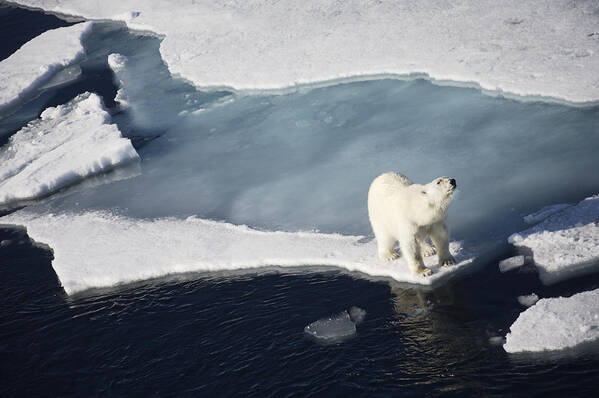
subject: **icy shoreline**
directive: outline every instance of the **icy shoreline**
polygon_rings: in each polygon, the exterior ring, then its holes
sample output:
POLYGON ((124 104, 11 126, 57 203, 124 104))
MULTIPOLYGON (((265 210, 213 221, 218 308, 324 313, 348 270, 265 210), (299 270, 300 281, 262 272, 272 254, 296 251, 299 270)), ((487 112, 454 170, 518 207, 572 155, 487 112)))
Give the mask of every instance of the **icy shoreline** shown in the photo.
POLYGON ((479 86, 483 89, 526 97, 554 98, 576 103, 599 101, 599 80, 592 71, 599 70, 599 41, 594 33, 598 30, 591 5, 574 5, 554 2, 541 7, 534 1, 505 3, 464 1, 448 4, 432 0, 415 5, 407 1, 393 4, 379 3, 311 1, 300 3, 283 1, 273 4, 261 1, 232 4, 220 1, 190 2, 174 7, 164 0, 103 2, 102 6, 85 1, 18 0, 19 4, 64 14, 81 16, 90 19, 124 20, 130 28, 151 31, 164 36, 160 51, 171 72, 191 82, 198 87, 230 87, 240 90, 282 90, 295 86, 363 76, 405 76, 423 74, 437 81, 448 81, 479 86))

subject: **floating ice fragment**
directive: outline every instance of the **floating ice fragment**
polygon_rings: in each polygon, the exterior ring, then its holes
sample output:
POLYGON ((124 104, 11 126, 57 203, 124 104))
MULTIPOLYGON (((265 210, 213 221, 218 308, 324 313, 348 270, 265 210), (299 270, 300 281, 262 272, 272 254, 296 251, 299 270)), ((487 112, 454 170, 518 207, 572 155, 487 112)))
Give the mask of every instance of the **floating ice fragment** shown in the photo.
POLYGON ((501 336, 493 336, 489 338, 489 343, 494 346, 499 346, 504 344, 505 342, 505 338, 501 336))
POLYGON ((524 265, 525 261, 525 259, 523 255, 519 255, 517 256, 511 257, 503 260, 499 262, 499 268, 500 272, 504 273, 511 270, 518 268, 524 265))
POLYGON ((547 285, 595 271, 599 269, 599 206, 599 195, 587 198, 574 206, 568 207, 552 215, 540 223, 526 230, 510 236, 508 241, 516 246, 532 249, 535 266, 539 269, 539 276, 542 282, 547 285))
POLYGON ((304 331, 311 336, 319 340, 330 343, 331 342, 337 342, 352 336, 356 333, 356 323, 353 322, 348 312, 344 310, 337 315, 318 320, 308 325, 304 329, 304 331))
POLYGON ((541 299, 533 306, 522 312, 510 328, 510 332, 506 336, 505 350, 511 353, 528 351, 533 352, 552 350, 557 350, 574 347, 583 343, 588 343, 599 339, 599 319, 597 315, 599 311, 599 289, 573 295, 569 297, 549 298, 541 299))
POLYGON ((536 303, 539 299, 538 295, 534 293, 527 295, 518 296, 517 299, 520 304, 526 307, 530 307, 536 303))
POLYGON ((110 53, 107 59, 108 60, 108 64, 113 71, 117 72, 123 69, 125 66, 127 59, 127 57, 117 53, 110 53))

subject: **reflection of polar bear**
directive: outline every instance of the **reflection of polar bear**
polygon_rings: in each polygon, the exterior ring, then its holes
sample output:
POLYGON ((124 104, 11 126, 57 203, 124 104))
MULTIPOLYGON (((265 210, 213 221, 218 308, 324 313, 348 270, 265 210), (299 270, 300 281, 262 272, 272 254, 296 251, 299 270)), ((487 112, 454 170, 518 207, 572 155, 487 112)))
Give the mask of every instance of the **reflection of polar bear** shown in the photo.
POLYGON ((413 273, 428 276, 433 272, 424 266, 422 257, 434 254, 436 248, 439 258, 439 263, 444 266, 454 264, 454 260, 449 251, 448 244, 448 231, 446 223, 446 213, 456 186, 455 180, 445 177, 440 177, 425 185, 415 184, 403 175, 394 172, 390 172, 378 176, 371 184, 368 195, 368 208, 370 221, 378 246, 378 257, 383 260, 393 260, 399 256, 393 250, 396 241, 399 241, 401 253, 405 257, 413 273), (435 247, 430 246, 426 241, 427 236, 431 239, 435 247))

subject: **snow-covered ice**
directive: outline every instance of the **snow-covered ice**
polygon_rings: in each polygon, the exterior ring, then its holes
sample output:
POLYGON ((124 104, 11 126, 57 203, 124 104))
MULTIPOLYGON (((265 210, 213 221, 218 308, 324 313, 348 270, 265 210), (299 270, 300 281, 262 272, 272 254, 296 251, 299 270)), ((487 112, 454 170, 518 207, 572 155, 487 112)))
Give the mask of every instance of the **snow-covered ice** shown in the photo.
POLYGON ((122 137, 116 125, 110 124, 110 116, 103 108, 101 99, 95 94, 85 93, 78 96, 66 104, 48 108, 35 120, 10 137, 9 142, 0 149, 0 206, 6 206, 44 196, 88 177, 138 159, 138 155, 128 139, 122 137))
POLYGON ((525 257, 523 255, 520 255, 512 257, 500 261, 498 265, 500 272, 504 273, 509 271, 520 267, 524 265, 525 261, 525 257))
POLYGON ((54 255, 52 264, 65 290, 69 294, 93 287, 104 287, 176 273, 198 271, 212 271, 246 269, 268 266, 334 266, 376 277, 391 278, 401 282, 432 286, 445 282, 451 277, 468 269, 474 258, 463 251, 459 243, 451 242, 450 249, 458 264, 450 267, 438 267, 436 256, 425 258, 425 264, 434 270, 430 277, 413 275, 402 258, 391 262, 382 262, 376 259, 376 243, 372 241, 363 243, 363 237, 307 232, 269 232, 253 230, 247 227, 195 218, 142 220, 129 218, 106 212, 88 212, 80 214, 40 214, 24 209, 1 218, 0 223, 25 226, 30 238, 52 248, 54 255))
POLYGON ((437 0, 413 1, 355 1, 312 0, 298 2, 289 0, 275 2, 264 0, 233 2, 225 0, 191 0, 174 3, 166 0, 110 0, 99 2, 83 0, 17 0, 18 3, 51 11, 94 19, 124 20, 130 28, 152 31, 164 36, 160 51, 171 72, 201 87, 229 86, 239 89, 279 89, 301 84, 366 76, 425 74, 436 80, 479 84, 482 88, 521 95, 552 97, 578 102, 599 100, 599 41, 592 33, 597 31, 597 2, 539 2, 534 0, 484 1, 463 0, 450 2, 437 0))
POLYGON ((542 222, 524 231, 511 235, 508 240, 516 246, 530 248, 533 253, 533 260, 538 269, 541 280, 546 285, 555 283, 570 278, 599 270, 599 195, 588 198, 549 217, 542 222))
POLYGON ((304 328, 304 332, 320 341, 328 343, 337 342, 341 341, 352 336, 356 333, 356 325, 361 322, 366 312, 364 310, 357 307, 352 307, 349 313, 345 310, 336 315, 321 319, 311 323, 304 328), (360 318, 356 320, 356 314, 360 318))
POLYGON ((536 303, 539 299, 538 295, 534 293, 531 293, 533 294, 518 296, 517 298, 518 302, 522 305, 526 307, 530 307, 536 303))
POLYGON ((536 352, 571 348, 584 343, 589 343, 599 339, 599 289, 576 294, 568 298, 563 297, 541 299, 533 306, 522 312, 510 328, 510 332, 506 336, 505 350, 510 353, 523 352, 536 352))
MULTIPOLYGON (((86 22, 46 31, 25 44, 8 58, 0 62, 0 112, 4 109, 14 105, 40 86, 46 84, 53 75, 80 59, 85 54, 81 41, 90 30, 92 23, 86 22)), ((62 82, 68 78, 72 79, 76 77, 76 69, 69 69, 61 75, 62 82)))

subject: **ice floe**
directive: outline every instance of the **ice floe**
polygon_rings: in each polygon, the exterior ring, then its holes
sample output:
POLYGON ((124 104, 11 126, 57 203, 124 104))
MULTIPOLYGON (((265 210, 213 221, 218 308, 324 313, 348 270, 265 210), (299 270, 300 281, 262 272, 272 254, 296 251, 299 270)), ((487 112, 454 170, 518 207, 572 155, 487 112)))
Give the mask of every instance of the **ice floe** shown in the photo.
POLYGON ((123 138, 116 125, 110 124, 110 116, 103 108, 101 99, 94 93, 83 93, 66 104, 48 108, 41 114, 39 119, 31 122, 12 136, 0 150, 0 206, 6 207, 13 204, 42 197, 88 177, 138 159, 138 156, 129 139, 123 138))
POLYGON ((398 281, 422 285, 437 285, 469 267, 474 257, 463 251, 459 243, 453 241, 449 247, 458 264, 450 267, 438 267, 436 256, 425 258, 425 264, 434 269, 431 277, 413 276, 402 258, 391 262, 381 262, 376 259, 376 244, 373 240, 363 243, 363 237, 305 232, 267 232, 254 230, 247 227, 189 217, 185 219, 133 219, 107 212, 89 212, 78 214, 41 214, 25 209, 0 218, 0 223, 26 226, 29 237, 37 242, 48 245, 54 252, 53 266, 65 290, 69 294, 93 287, 103 287, 175 273, 198 271, 215 271, 245 269, 267 266, 334 266, 376 277, 391 278, 398 281))
POLYGON ((586 199, 577 204, 552 215, 540 223, 524 231, 511 235, 508 240, 516 246, 530 248, 533 253, 533 260, 539 271, 539 277, 544 284, 549 285, 573 277, 599 270, 599 196, 594 196, 586 199))
POLYGON ((546 2, 541 6, 534 0, 500 2, 466 0, 447 2, 435 0, 413 1, 355 1, 311 0, 299 2, 291 0, 274 2, 266 0, 236 2, 201 0, 174 3, 166 0, 110 0, 99 2, 83 0, 16 0, 20 4, 92 19, 124 20, 130 28, 152 31, 164 36, 160 51, 171 72, 183 77, 199 86, 227 86, 239 89, 280 89, 300 84, 365 76, 425 74, 435 79, 477 84, 486 89, 524 95, 555 97, 576 102, 599 100, 599 40, 595 37, 597 8, 595 2, 546 2))
POLYGON ((563 297, 541 299, 533 306, 522 312, 512 325, 506 337, 505 350, 510 353, 523 352, 534 352, 565 349, 573 347, 599 339, 599 289, 576 294, 568 298, 563 297))
MULTIPOLYGON (((13 105, 25 97, 38 87, 48 83, 54 74, 61 71, 66 67, 80 59, 85 54, 81 41, 90 30, 92 23, 86 22, 67 27, 63 27, 47 31, 29 41, 8 58, 0 62, 0 111, 13 105)), ((76 68, 67 70, 52 85, 57 85, 68 79, 75 79, 78 75, 76 68)))

